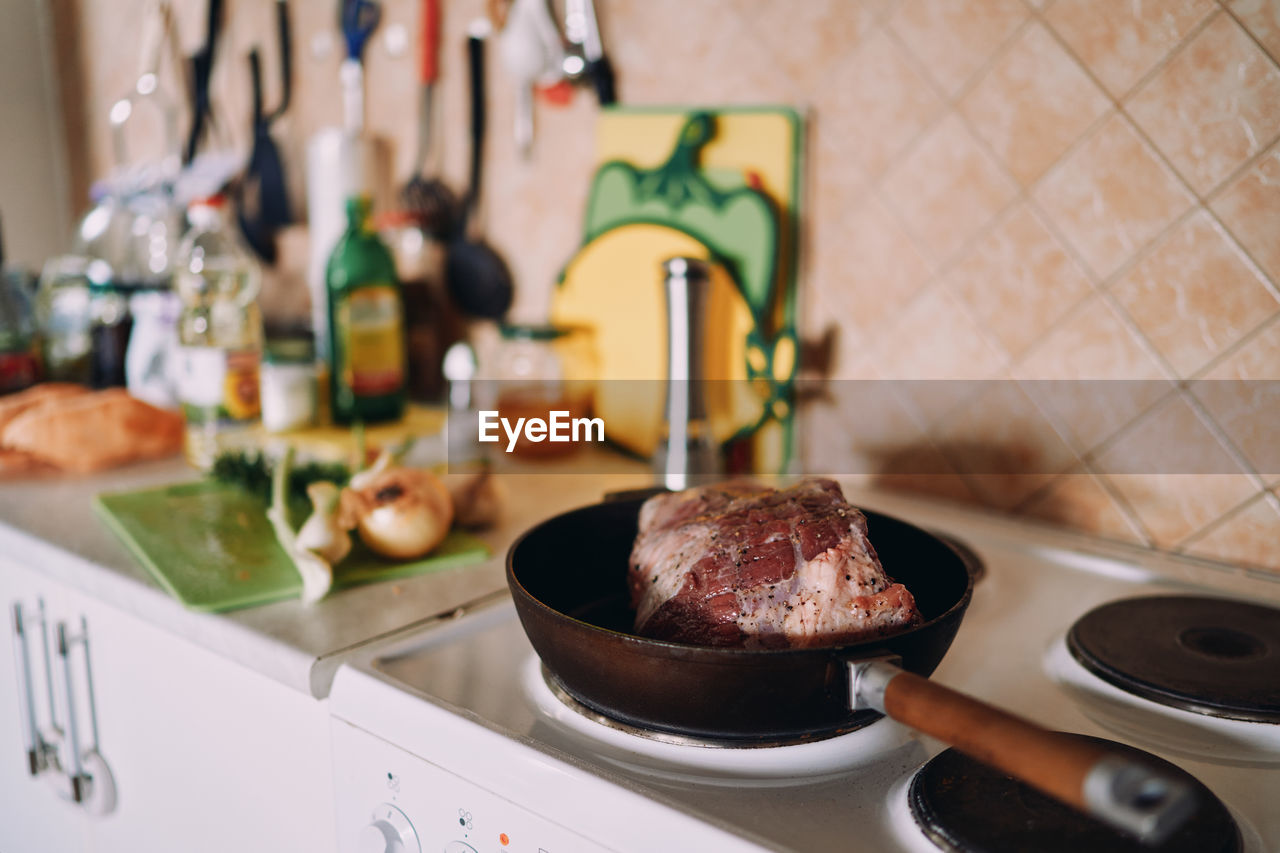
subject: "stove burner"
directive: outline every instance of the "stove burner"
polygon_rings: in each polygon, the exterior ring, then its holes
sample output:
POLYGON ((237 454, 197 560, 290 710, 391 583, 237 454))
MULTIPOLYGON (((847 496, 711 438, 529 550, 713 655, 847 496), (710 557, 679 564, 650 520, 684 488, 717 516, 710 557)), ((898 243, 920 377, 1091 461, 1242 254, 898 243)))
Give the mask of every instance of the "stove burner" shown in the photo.
POLYGON ((827 732, 799 737, 763 739, 723 739, 681 734, 634 725, 599 712, 570 694, 544 666, 540 666, 542 679, 554 697, 575 713, 593 722, 623 733, 673 745, 723 749, 768 748, 814 743, 841 736, 860 729, 881 719, 879 714, 856 714, 851 725, 827 732))
POLYGON ((921 829, 938 848, 949 853, 992 853, 1011 850, 1034 850, 1040 853, 1141 853, 1238 853, 1244 848, 1240 832, 1226 807, 1198 780, 1168 762, 1128 746, 1078 734, 1082 740, 1103 743, 1185 779, 1200 796, 1200 808, 1174 837, 1157 846, 1144 845, 992 768, 950 748, 929 761, 913 778, 908 793, 910 811, 921 829))
POLYGON ((559 743, 577 754, 591 756, 626 771, 670 782, 738 788, 783 787, 821 782, 862 770, 870 772, 887 764, 899 769, 919 764, 927 755, 910 730, 877 714, 874 722, 838 736, 770 744, 751 741, 706 739, 655 731, 621 723, 584 706, 563 690, 535 655, 530 655, 521 669, 521 684, 535 714, 535 731, 541 727, 548 742, 559 743))
POLYGON ((1079 619, 1067 634, 1067 649, 1083 667, 1107 682, 1127 692, 1158 703, 1204 715, 1255 722, 1280 723, 1280 610, 1236 600, 1187 596, 1130 598, 1099 606, 1079 619))

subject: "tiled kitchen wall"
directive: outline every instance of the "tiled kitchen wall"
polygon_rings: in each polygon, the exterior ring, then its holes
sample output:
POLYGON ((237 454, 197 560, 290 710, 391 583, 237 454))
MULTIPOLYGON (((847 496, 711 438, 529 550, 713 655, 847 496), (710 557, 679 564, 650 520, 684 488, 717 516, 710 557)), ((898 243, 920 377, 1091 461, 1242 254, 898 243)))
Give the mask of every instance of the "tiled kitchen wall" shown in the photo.
MULTIPOLYGON (((835 341, 832 376, 847 379, 1007 379, 956 399, 866 414, 813 405, 805 418, 809 467, 862 471, 868 446, 885 439, 927 461, 919 474, 868 471, 867 479, 982 504, 1124 541, 1280 572, 1280 473, 1258 469, 1280 432, 1280 403, 1271 396, 1247 401, 1245 407, 1275 413, 1271 421, 1241 417, 1240 401, 1193 394, 1178 381, 1203 378, 1280 379, 1280 2, 1272 0, 597 0, 622 99, 630 103, 790 103, 805 109, 810 128, 801 332, 835 341), (1034 398, 1032 379, 1164 379, 1070 424, 1034 398), (1165 473, 1132 459, 1186 447, 1206 456, 1205 474, 1165 473), (1007 470, 975 465, 964 449, 978 442, 1010 450, 1007 470)), ((517 317, 539 318, 556 273, 575 245, 592 160, 594 103, 584 92, 567 108, 540 107, 534 155, 522 161, 510 140, 511 88, 494 53, 484 226, 518 275, 517 317)), ((134 74, 134 27, 120 3, 79 1, 79 70, 94 173, 106 169, 105 104, 134 74)), ((298 53, 296 107, 277 132, 298 183, 306 135, 321 124, 338 122, 336 49, 326 56, 316 34, 332 28, 331 3, 294 3, 298 53)), ((397 57, 376 41, 368 63, 370 127, 396 141, 399 173, 408 170, 416 111, 412 55, 397 57)), ((463 33, 481 0, 444 0, 444 175, 460 185, 465 165, 463 33)), ((232 120, 247 113, 242 57, 249 43, 269 40, 269 3, 231 0, 232 28, 215 92, 232 120)), ((202 36, 201 1, 177 3, 188 51, 202 36)), ((415 26, 416 3, 391 0, 384 20, 415 26)), ((276 311, 298 307, 293 292, 277 284, 276 311)))

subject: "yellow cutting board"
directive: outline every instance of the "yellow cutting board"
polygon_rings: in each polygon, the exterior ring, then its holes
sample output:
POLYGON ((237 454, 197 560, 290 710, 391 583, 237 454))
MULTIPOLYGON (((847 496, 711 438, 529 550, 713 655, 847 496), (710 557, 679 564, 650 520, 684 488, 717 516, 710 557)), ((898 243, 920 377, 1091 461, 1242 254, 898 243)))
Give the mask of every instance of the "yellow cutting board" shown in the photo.
MULTIPOLYGON (((567 266, 562 281, 552 294, 551 320, 594 327, 602 381, 597 398, 597 410, 612 441, 644 457, 653 451, 661 425, 666 364, 666 320, 661 261, 676 255, 710 258, 707 248, 681 231, 657 225, 631 224, 606 232, 584 246, 567 266), (618 380, 650 380, 622 384, 618 380)), ((777 211, 779 249, 771 323, 775 330, 794 322, 794 228, 799 189, 800 125, 797 115, 787 108, 714 109, 716 134, 701 150, 700 166, 705 173, 752 184, 769 196, 777 211)), ((739 380, 710 388, 708 402, 714 434, 720 442, 759 421, 764 403, 745 383, 747 357, 762 357, 749 352, 747 334, 756 326, 747 303, 724 270, 715 266, 704 362, 707 379, 739 380)), ((597 122, 597 163, 621 160, 640 168, 656 168, 670 156, 673 142, 692 110, 667 108, 609 110, 597 122)), ((767 429, 762 437, 770 446, 756 451, 766 470, 785 455, 778 429, 767 429)))
MULTIPOLYGON (((607 231, 582 249, 567 268, 553 304, 552 319, 556 324, 593 326, 601 376, 608 380, 598 384, 594 411, 604 420, 610 440, 635 453, 647 456, 656 446, 663 413, 667 352, 666 320, 661 261, 674 255, 710 259, 707 248, 685 233, 661 225, 635 224, 607 231)), ((705 330, 704 376, 711 380, 739 380, 706 385, 708 409, 716 439, 723 442, 744 424, 752 424, 761 416, 761 400, 748 393, 746 381, 747 335, 755 324, 744 298, 725 270, 713 264, 705 330)))

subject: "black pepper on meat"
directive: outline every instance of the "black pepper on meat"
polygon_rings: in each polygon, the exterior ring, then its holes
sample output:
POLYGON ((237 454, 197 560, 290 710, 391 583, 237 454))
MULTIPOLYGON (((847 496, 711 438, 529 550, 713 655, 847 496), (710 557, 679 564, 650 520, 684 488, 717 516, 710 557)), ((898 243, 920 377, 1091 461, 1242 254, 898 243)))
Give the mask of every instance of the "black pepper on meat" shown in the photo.
POLYGON ((921 618, 911 593, 887 575, 867 537, 866 517, 846 502, 838 485, 832 480, 809 479, 782 491, 740 482, 654 496, 642 506, 638 535, 632 550, 629 579, 638 633, 656 638, 715 646, 769 647, 835 645, 883 635, 917 624, 921 618), (717 540, 734 543, 727 549, 716 546, 717 540))

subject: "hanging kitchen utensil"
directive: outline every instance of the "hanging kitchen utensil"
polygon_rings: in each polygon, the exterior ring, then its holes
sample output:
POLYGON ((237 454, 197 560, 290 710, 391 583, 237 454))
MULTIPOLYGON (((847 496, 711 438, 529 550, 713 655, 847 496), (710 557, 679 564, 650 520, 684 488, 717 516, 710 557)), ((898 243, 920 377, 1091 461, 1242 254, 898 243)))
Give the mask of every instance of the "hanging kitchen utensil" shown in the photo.
POLYGON ((241 230, 250 246, 263 261, 273 265, 276 260, 275 234, 279 228, 292 222, 281 154, 270 132, 271 124, 287 110, 291 96, 291 77, 292 39, 286 0, 276 0, 277 24, 281 70, 281 102, 269 115, 264 110, 260 51, 255 48, 249 53, 252 93, 252 110, 253 141, 249 162, 242 180, 238 197, 238 217, 241 230))
POLYGON ((590 82, 602 107, 616 103, 615 83, 612 66, 604 54, 593 0, 565 0, 565 36, 568 46, 562 65, 566 76, 573 81, 584 79, 590 82))
POLYGON ((340 68, 343 118, 343 126, 321 128, 307 141, 306 188, 309 249, 307 282, 310 291, 317 360, 324 362, 329 356, 328 324, 329 300, 325 273, 330 254, 346 227, 346 202, 354 195, 367 195, 372 199, 374 210, 382 209, 393 192, 390 171, 392 153, 389 142, 364 131, 363 68, 360 57, 381 16, 380 6, 367 0, 342 0, 339 9, 339 22, 348 50, 340 68))
MULTIPOLYGON (((168 44, 173 54, 173 65, 181 75, 182 59, 176 50, 177 38, 171 8, 167 0, 157 0, 150 5, 143 19, 139 52, 140 62, 138 75, 132 88, 112 104, 108 114, 114 163, 114 188, 121 192, 148 191, 156 186, 170 183, 181 167, 181 144, 179 136, 179 105, 167 87, 160 85, 159 73, 164 45, 168 44), (129 162, 128 143, 123 132, 144 105, 158 113, 165 151, 159 160, 145 165, 129 162), (122 180, 127 186, 118 185, 122 180)), ((183 84, 181 76, 178 83, 180 92, 183 84)))
MULTIPOLYGON (((433 144, 433 92, 438 75, 439 0, 424 0, 421 12, 422 53, 420 71, 420 88, 418 143, 413 176, 401 192, 401 205, 414 216, 420 227, 432 233, 442 235, 451 233, 457 204, 455 196, 446 184, 434 175, 427 176, 427 160, 436 150, 433 144)), ((438 171, 438 157, 433 157, 432 171, 438 171)))
POLYGON ((364 91, 363 53, 369 38, 380 22, 382 10, 380 3, 375 0, 343 0, 340 7, 340 25, 347 47, 347 55, 340 68, 343 96, 344 128, 350 132, 359 132, 363 130, 365 118, 364 91))
POLYGON ((513 299, 513 287, 510 271, 500 256, 482 240, 469 235, 482 191, 482 163, 486 128, 485 107, 485 46, 489 29, 487 21, 480 20, 472 25, 468 39, 468 54, 470 87, 471 133, 470 183, 453 236, 448 247, 446 266, 446 280, 450 296, 461 311, 473 317, 496 320, 504 316, 513 299))
POLYGON ((644 497, 626 497, 561 514, 533 528, 513 544, 507 555, 507 580, 523 628, 549 674, 572 698, 607 717, 647 729, 745 744, 816 738, 856 729, 883 714, 952 745, 1117 828, 1153 842, 1171 833, 1195 808, 1195 797, 1185 784, 1127 756, 1053 732, 928 680, 952 643, 972 595, 975 567, 949 543, 899 519, 866 511, 870 537, 887 572, 912 591, 924 622, 898 633, 837 647, 758 649, 712 647, 635 636, 626 574, 644 497))
POLYGON ((563 77, 564 54, 559 32, 549 10, 546 0, 515 0, 506 16, 503 28, 499 36, 499 48, 505 66, 514 78, 516 89, 516 100, 513 129, 516 148, 524 158, 531 153, 534 130, 534 86, 551 86, 563 77))
POLYGON ((223 0, 208 0, 205 42, 190 60, 192 93, 192 119, 184 150, 183 160, 184 166, 192 162, 211 121, 210 81, 222 22, 223 0))

